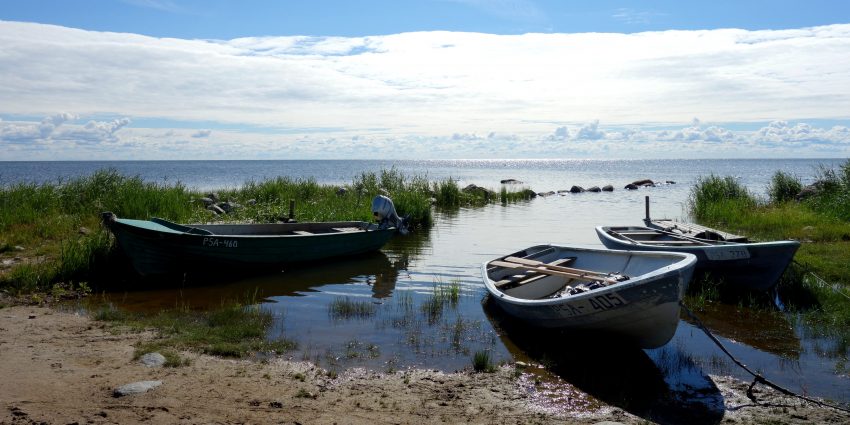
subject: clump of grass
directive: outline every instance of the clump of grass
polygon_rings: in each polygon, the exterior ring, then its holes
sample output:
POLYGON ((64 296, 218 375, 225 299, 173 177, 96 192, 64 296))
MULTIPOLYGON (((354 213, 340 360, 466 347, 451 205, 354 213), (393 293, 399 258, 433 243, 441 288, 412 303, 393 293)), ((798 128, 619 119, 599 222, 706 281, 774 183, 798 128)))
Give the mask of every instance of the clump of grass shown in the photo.
POLYGON ((461 205, 462 193, 458 185, 457 181, 451 178, 449 178, 442 181, 435 183, 435 198, 438 205, 445 207, 455 207, 461 205))
POLYGON ((774 174, 768 187, 768 195, 771 202, 775 204, 779 204, 791 201, 799 194, 802 189, 802 184, 799 178, 780 170, 774 174))
POLYGON ((472 360, 473 370, 477 373, 492 373, 496 371, 496 366, 492 361, 490 355, 487 351, 476 351, 473 356, 472 360))
POLYGON ((331 317, 336 320, 358 318, 363 319, 372 317, 375 313, 377 309, 375 304, 370 301, 353 300, 348 297, 338 297, 333 300, 329 306, 329 313, 331 317))
POLYGON ((434 286, 432 295, 427 298, 421 306, 421 310, 425 315, 429 324, 434 324, 440 319, 446 306, 449 305, 453 307, 457 305, 460 295, 460 286, 459 281, 455 280, 446 285, 441 281, 437 281, 434 286))
POLYGON ((755 207, 757 202, 744 186, 739 183, 735 178, 729 176, 725 177, 711 175, 707 177, 700 177, 690 193, 688 201, 689 210, 695 218, 709 221, 724 222, 729 219, 728 212, 755 207))
POLYGON ((154 330, 157 334, 157 338, 136 347, 136 352, 142 354, 155 351, 163 353, 168 350, 189 350, 214 355, 240 358, 256 353, 268 353, 281 354, 296 348, 297 344, 293 341, 282 338, 272 340, 266 339, 266 333, 273 320, 271 313, 255 306, 246 306, 233 302, 224 302, 220 308, 208 311, 196 311, 185 308, 166 310, 153 314, 132 314, 107 306, 100 309, 93 315, 96 320, 106 321, 131 330, 154 330))

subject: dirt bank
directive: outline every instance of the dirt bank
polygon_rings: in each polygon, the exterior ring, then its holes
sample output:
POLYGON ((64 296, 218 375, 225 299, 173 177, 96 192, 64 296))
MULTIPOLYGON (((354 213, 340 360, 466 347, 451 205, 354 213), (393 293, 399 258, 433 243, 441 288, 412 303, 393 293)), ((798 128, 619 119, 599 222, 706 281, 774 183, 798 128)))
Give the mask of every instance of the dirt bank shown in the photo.
MULTIPOLYGON (((605 420, 626 423, 648 423, 645 419, 611 406, 594 406, 578 412, 541 402, 531 381, 517 376, 513 367, 504 367, 492 374, 454 373, 412 370, 383 375, 355 369, 335 377, 308 363, 281 359, 264 362, 230 360, 186 353, 192 364, 176 368, 150 368, 132 360, 134 343, 153 336, 149 334, 111 334, 100 323, 80 314, 41 307, 16 306, 0 309, 0 424, 46 423, 50 424, 87 423, 300 423, 304 424, 511 423, 597 423, 605 420), (114 388, 137 381, 162 381, 161 385, 144 394, 113 397, 114 388)), ((800 403, 764 389, 758 394, 762 405, 755 405, 743 395, 747 384, 725 377, 711 377, 722 394, 723 413, 716 421, 726 423, 847 423, 850 416, 800 403)))

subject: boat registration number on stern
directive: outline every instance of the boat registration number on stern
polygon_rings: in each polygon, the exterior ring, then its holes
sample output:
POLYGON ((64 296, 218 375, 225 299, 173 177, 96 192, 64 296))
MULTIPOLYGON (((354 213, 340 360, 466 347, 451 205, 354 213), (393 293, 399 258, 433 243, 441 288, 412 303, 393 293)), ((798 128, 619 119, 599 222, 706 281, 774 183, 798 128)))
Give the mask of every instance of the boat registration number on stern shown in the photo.
POLYGON ((556 305, 551 305, 550 308, 555 311, 570 316, 575 316, 613 309, 615 309, 628 303, 627 301, 615 293, 597 295, 589 298, 556 305))
POLYGON ((708 259, 714 261, 736 260, 741 259, 750 259, 750 254, 746 247, 738 246, 729 246, 722 249, 707 249, 705 253, 708 259))
POLYGON ((238 248, 238 240, 224 239, 215 238, 209 237, 204 237, 202 241, 202 245, 206 247, 215 247, 234 248, 238 248))

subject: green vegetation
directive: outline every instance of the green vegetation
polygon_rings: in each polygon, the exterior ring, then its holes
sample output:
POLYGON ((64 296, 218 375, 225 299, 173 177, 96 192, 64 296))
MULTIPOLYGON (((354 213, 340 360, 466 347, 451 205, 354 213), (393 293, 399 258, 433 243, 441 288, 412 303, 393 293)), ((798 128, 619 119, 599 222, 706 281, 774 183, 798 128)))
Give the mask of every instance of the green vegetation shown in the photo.
POLYGON ((95 310, 93 315, 96 320, 108 322, 117 329, 136 331, 153 330, 157 337, 136 347, 135 352, 136 359, 149 352, 159 352, 166 357, 166 365, 177 366, 187 364, 177 353, 180 349, 227 357, 245 357, 252 354, 265 353, 281 354, 296 348, 296 344, 292 341, 283 338, 268 340, 265 335, 273 320, 271 313, 256 306, 248 306, 235 302, 224 302, 219 308, 208 311, 197 311, 184 308, 162 311, 152 314, 139 314, 117 309, 106 304, 95 310))
MULTIPOLYGON (((762 240, 796 239, 802 242, 794 263, 786 272, 778 287, 780 294, 789 309, 803 313, 803 321, 826 326, 813 326, 825 332, 835 331, 845 335, 850 324, 850 264, 850 159, 838 171, 821 167, 816 177, 817 183, 802 189, 799 179, 781 171, 775 173, 768 188, 768 199, 763 200, 750 193, 733 178, 712 176, 701 178, 692 190, 689 200, 689 209, 694 218, 704 224, 762 240)), ((849 334, 843 336, 843 340, 850 341, 849 334)), ((718 294, 708 294, 709 299, 718 294)))
MULTIPOLYGON (((57 282, 70 288, 97 287, 103 282, 113 282, 132 273, 100 223, 100 212, 110 211, 123 218, 145 219, 158 217, 181 223, 224 222, 274 222, 288 217, 290 200, 295 202, 295 218, 300 221, 372 220, 371 201, 377 194, 385 194, 392 199, 399 214, 408 217, 412 226, 426 228, 432 225, 432 205, 442 208, 455 208, 465 205, 483 205, 500 199, 485 189, 461 190, 453 179, 432 183, 422 176, 408 177, 393 168, 376 173, 364 172, 344 187, 318 184, 315 180, 280 177, 264 181, 250 181, 237 188, 217 191, 216 199, 239 205, 227 214, 218 215, 206 209, 203 199, 208 194, 191 190, 180 183, 168 184, 145 182, 139 177, 127 177, 114 170, 100 170, 89 176, 46 184, 21 183, 0 188, 0 255, 4 258, 22 258, 10 268, 0 270, 0 289, 16 295, 47 291, 57 282)), ((502 202, 529 199, 534 193, 527 191, 502 193, 502 202)))
POLYGON ((336 320, 358 318, 368 318, 373 316, 376 311, 376 306, 373 302, 366 300, 355 301, 348 297, 337 297, 329 306, 329 313, 332 318, 336 320))
POLYGON ((473 370, 478 373, 484 372, 487 373, 492 373, 496 371, 496 367, 493 363, 488 352, 486 351, 476 351, 473 356, 472 362, 473 366, 473 370))
POLYGON ((768 190, 769 198, 772 204, 780 204, 794 200, 797 195, 802 191, 802 184, 800 179, 785 172, 780 170, 775 173, 772 178, 768 190))
POLYGON ((433 294, 424 301, 420 308, 425 315, 429 324, 437 323, 442 316, 444 309, 447 304, 453 307, 458 304, 460 293, 460 286, 459 281, 455 280, 448 284, 438 281, 434 286, 433 294))

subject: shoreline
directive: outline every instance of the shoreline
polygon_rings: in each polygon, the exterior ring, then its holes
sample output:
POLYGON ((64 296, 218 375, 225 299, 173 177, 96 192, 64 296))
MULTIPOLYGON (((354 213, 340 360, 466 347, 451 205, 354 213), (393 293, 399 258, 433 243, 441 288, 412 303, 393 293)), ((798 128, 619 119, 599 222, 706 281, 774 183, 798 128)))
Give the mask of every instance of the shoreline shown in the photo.
MULTIPOLYGON (((0 397, 3 403, 0 424, 13 423, 245 423, 474 423, 596 423, 608 421, 630 424, 653 422, 649 419, 594 400, 593 407, 576 407, 580 402, 542 397, 527 376, 518 376, 513 367, 503 366, 494 373, 455 372, 449 373, 418 369, 381 373, 352 368, 336 376, 308 362, 278 357, 263 361, 225 359, 193 353, 181 353, 191 364, 175 368, 147 367, 133 360, 133 344, 153 338, 153 333, 111 333, 105 324, 78 313, 56 307, 19 306, 0 308, 0 397), (162 385, 142 394, 114 398, 114 388, 137 381, 162 381, 162 385)), ((764 386, 757 386, 758 405, 745 397, 749 382, 715 375, 710 376, 722 396, 722 410, 707 416, 711 423, 745 423, 756 422, 799 424, 849 421, 850 417, 837 411, 814 406, 780 394, 764 386)))

